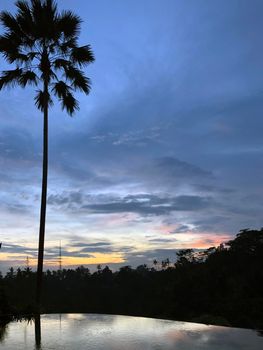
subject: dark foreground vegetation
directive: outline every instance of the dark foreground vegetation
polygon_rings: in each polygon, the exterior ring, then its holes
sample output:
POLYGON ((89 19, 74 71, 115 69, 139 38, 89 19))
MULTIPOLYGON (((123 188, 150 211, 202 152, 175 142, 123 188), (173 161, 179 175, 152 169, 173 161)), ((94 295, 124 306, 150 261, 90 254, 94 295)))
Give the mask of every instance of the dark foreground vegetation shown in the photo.
MULTIPOLYGON (((177 262, 172 266, 167 259, 159 267, 155 260, 153 267, 139 266, 135 269, 125 265, 116 272, 112 272, 108 267, 102 268, 91 274, 88 268, 82 266, 74 270, 70 269, 65 269, 57 271, 46 271, 44 275, 43 304, 43 313, 86 312, 134 315, 173 319, 252 328, 263 329, 263 229, 260 230, 242 230, 235 239, 219 246, 210 248, 202 252, 197 252, 191 249, 178 251, 177 256, 177 262)), ((35 279, 37 275, 28 268, 23 270, 19 269, 15 271, 11 268, 7 274, 0 279, 0 315, 17 315, 34 313, 35 279)))

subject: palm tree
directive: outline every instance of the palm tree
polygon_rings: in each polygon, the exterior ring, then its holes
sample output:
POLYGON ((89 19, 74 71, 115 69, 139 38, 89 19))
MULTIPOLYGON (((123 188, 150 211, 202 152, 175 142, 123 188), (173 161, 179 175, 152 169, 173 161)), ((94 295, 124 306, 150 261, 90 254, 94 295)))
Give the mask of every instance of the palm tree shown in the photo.
POLYGON ((58 14, 57 5, 53 0, 16 1, 17 14, 13 15, 6 11, 0 11, 0 20, 6 32, 0 36, 0 51, 8 63, 16 65, 12 70, 2 71, 0 79, 0 87, 20 85, 24 88, 28 85, 42 86, 36 92, 35 101, 36 107, 43 112, 43 159, 42 190, 40 216, 36 296, 36 306, 40 307, 41 299, 44 245, 46 213, 48 162, 48 117, 49 107, 53 104, 52 95, 56 96, 61 103, 62 109, 66 109, 67 113, 72 116, 79 107, 77 100, 73 97, 73 92, 79 90, 89 95, 91 85, 89 80, 81 69, 95 60, 90 45, 78 46, 78 37, 80 30, 81 19, 69 10, 58 14))

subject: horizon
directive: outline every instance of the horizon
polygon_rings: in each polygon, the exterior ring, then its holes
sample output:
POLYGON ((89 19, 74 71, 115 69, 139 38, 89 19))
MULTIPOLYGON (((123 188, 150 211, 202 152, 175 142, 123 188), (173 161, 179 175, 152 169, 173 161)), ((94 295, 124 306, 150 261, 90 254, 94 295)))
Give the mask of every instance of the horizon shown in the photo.
MULTIPOLYGON (((97 60, 84 71, 93 82, 89 97, 77 94, 81 109, 70 119, 56 102, 50 112, 50 153, 45 251, 45 270, 58 260, 58 241, 62 241, 63 266, 129 265, 134 266, 175 257, 176 250, 188 248, 204 249, 232 239, 242 228, 258 229, 262 227, 262 180, 263 176, 262 155, 262 75, 263 49, 261 44, 263 3, 257 0, 253 2, 219 1, 166 1, 165 5, 157 1, 144 0, 137 3, 119 0, 88 3, 81 1, 58 0, 59 11, 69 8, 83 19, 79 44, 90 44, 97 60)), ((0 91, 1 120, 0 131, 0 240, 3 244, 0 250, 0 270, 4 271, 13 266, 25 266, 27 255, 31 261, 36 261, 37 253, 42 161, 42 115, 34 105, 34 88, 17 88, 0 91)), ((15 7, 10 1, 4 0, 2 8, 14 13, 15 7)), ((0 71, 11 67, 0 57, 0 71)))

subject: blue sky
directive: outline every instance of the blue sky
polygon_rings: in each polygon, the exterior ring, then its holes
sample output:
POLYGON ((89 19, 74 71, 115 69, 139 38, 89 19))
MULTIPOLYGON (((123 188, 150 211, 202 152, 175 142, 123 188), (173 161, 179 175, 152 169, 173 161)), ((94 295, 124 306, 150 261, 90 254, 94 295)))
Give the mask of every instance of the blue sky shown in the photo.
MULTIPOLYGON (((50 112, 50 158, 48 203, 46 237, 46 266, 57 265, 58 241, 62 241, 64 265, 93 264, 130 264, 151 263, 153 259, 175 259, 175 250, 187 247, 208 247, 233 237, 241 228, 260 228, 262 224, 262 207, 263 151, 262 138, 263 120, 262 116, 263 98, 262 1, 235 0, 163 1, 151 0, 131 1, 111 0, 103 1, 59 0, 59 9, 71 9, 83 19, 80 44, 91 44, 97 60, 85 70, 92 81, 92 90, 89 96, 77 94, 81 110, 72 118, 68 117, 56 103, 50 112)), ((0 91, 0 239, 3 243, 0 270, 12 265, 24 265, 27 254, 34 265, 38 236, 41 165, 42 117, 34 105, 34 88, 0 91)), ((3 0, 1 8, 14 12, 13 1, 3 0)), ((8 69, 7 65, 1 57, 0 70, 8 69)))

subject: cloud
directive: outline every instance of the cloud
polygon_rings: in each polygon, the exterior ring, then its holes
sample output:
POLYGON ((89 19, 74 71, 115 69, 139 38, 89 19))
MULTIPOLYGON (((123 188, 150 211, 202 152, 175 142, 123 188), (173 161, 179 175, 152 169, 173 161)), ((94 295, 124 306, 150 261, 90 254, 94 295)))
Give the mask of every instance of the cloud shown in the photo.
POLYGON ((171 242, 175 242, 175 239, 163 238, 153 238, 148 240, 150 241, 148 242, 159 243, 164 243, 171 242))
POLYGON ((51 205, 62 205, 75 203, 73 204, 79 204, 79 205, 83 203, 83 196, 81 192, 79 191, 69 191, 71 192, 66 192, 59 194, 50 194, 48 197, 48 204, 51 205))
MULTIPOLYGON (((105 4, 105 14, 92 23, 92 31, 85 30, 85 13, 102 13, 97 2, 90 3, 88 12, 84 1, 72 4, 72 9, 84 16, 83 39, 96 43, 97 62, 89 68, 94 85, 89 97, 79 95, 81 108, 75 118, 67 118, 56 104, 51 111, 49 139, 50 143, 47 227, 51 238, 74 232, 77 242, 81 242, 81 234, 88 231, 101 242, 108 233, 115 238, 120 236, 120 246, 130 234, 140 243, 146 233, 152 234, 169 221, 166 233, 183 234, 236 233, 243 227, 262 227, 262 136, 263 118, 262 79, 258 72, 262 70, 263 55, 262 44, 262 2, 239 6, 227 0, 199 6, 193 1, 168 1, 164 12, 161 2, 153 1, 149 6, 149 16, 145 17, 140 4, 121 4, 115 8, 105 4), (114 24, 108 32, 103 28, 106 16, 114 24), (136 29, 131 15, 131 11, 136 17, 136 29), (125 28, 122 34, 118 28, 125 28)), ((38 219, 39 195, 41 188, 42 128, 41 113, 34 108, 33 89, 13 89, 0 92, 1 115, 0 142, 1 232, 15 241, 19 231, 27 239, 34 239, 38 219)), ((89 254, 87 249, 114 250, 114 244, 95 244, 83 242, 83 246, 74 246, 79 254, 89 254)), ((0 60, 1 71, 6 65, 0 60)), ((57 254, 51 250, 46 254, 57 254)), ((7 9, 14 5, 6 4, 7 9)))
POLYGON ((64 192, 63 193, 49 196, 49 205, 65 210, 69 213, 80 212, 88 212, 94 214, 109 214, 134 213, 144 217, 151 216, 163 216, 168 215, 174 212, 196 212, 201 211, 209 207, 216 206, 215 200, 210 196, 184 195, 174 196, 166 194, 159 194, 140 193, 121 197, 113 194, 103 194, 93 195, 89 194, 85 195, 80 193, 79 191, 75 192, 64 192))
POLYGON ((174 211, 190 211, 201 210, 207 207, 212 204, 212 198, 208 197, 203 197, 192 195, 184 195, 173 197, 158 197, 157 195, 139 194, 138 196, 134 195, 130 195, 122 198, 116 198, 112 201, 96 204, 89 204, 83 205, 81 209, 87 210, 93 213, 135 213, 139 214, 143 216, 152 215, 165 215, 170 213, 174 211))
POLYGON ((236 190, 232 188, 228 188, 220 187, 215 185, 209 184, 193 184, 193 188, 194 188, 198 191, 208 193, 216 193, 230 195, 236 192, 236 190))
POLYGON ((78 242, 72 243, 72 241, 69 245, 70 249, 73 247, 78 248, 77 254, 81 255, 85 255, 87 253, 106 253, 117 252, 118 250, 118 248, 114 247, 111 242, 105 241, 101 241, 99 242, 90 243, 86 242, 78 242))
POLYGON ((190 179, 201 177, 210 177, 212 176, 212 172, 204 170, 199 167, 180 160, 173 157, 164 157, 157 159, 155 162, 155 166, 159 174, 160 173, 161 173, 165 176, 173 178, 175 182, 178 178, 192 178, 190 179))
POLYGON ((27 246, 17 245, 19 244, 8 243, 2 242, 1 252, 8 253, 23 253, 28 254, 35 255, 37 251, 35 248, 32 248, 27 246))
POLYGON ((175 230, 168 232, 171 234, 177 234, 189 232, 193 231, 193 229, 188 225, 182 224, 178 226, 178 228, 177 226, 175 230))
POLYGON ((80 242, 70 243, 70 246, 73 247, 79 247, 77 248, 85 247, 89 247, 93 248, 96 247, 100 247, 111 246, 111 243, 107 241, 101 241, 99 242, 90 243, 84 242, 80 242))

